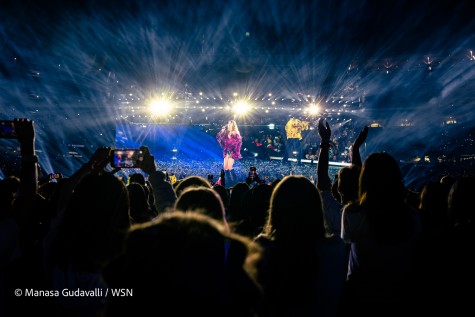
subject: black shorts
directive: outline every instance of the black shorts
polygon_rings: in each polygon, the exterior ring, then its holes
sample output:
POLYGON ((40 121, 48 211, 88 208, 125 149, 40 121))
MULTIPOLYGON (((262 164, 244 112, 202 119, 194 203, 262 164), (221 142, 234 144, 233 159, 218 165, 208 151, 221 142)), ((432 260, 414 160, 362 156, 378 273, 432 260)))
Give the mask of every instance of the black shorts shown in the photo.
POLYGON ((225 150, 225 154, 227 155, 227 154, 231 155, 231 150, 225 150))

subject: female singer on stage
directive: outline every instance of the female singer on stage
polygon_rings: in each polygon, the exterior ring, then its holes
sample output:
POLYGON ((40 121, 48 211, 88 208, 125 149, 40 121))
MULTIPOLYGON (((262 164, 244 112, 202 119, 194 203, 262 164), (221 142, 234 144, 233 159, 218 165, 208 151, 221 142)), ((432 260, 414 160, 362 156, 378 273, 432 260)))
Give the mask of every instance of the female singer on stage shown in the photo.
POLYGON ((237 179, 235 172, 233 168, 234 161, 242 158, 240 152, 242 144, 242 139, 236 123, 234 120, 230 120, 227 125, 223 127, 216 137, 219 143, 223 150, 224 164, 224 168, 226 180, 226 184, 231 186, 235 184, 237 179))

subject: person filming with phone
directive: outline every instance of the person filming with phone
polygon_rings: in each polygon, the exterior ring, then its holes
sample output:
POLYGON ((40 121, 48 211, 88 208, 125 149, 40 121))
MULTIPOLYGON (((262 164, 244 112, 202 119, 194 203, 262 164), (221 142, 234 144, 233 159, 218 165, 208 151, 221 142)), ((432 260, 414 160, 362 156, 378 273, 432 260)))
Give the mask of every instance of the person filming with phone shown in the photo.
POLYGON ((256 167, 251 166, 248 175, 245 181, 249 186, 257 185, 258 184, 262 184, 263 182, 260 178, 256 170, 256 167))

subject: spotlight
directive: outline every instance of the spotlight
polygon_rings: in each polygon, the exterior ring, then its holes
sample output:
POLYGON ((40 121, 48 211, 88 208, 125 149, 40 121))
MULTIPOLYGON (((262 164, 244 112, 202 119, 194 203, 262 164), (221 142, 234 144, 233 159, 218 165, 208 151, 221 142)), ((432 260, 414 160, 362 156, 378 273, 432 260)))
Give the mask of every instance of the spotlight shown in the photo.
POLYGON ((241 115, 245 114, 246 113, 250 110, 250 107, 246 102, 240 101, 233 106, 233 110, 236 114, 241 115))
POLYGON ((150 102, 149 106, 149 110, 153 115, 164 116, 170 112, 172 107, 169 101, 164 99, 155 99, 150 102))
POLYGON ((307 109, 308 113, 311 115, 317 115, 319 111, 319 109, 318 105, 314 104, 310 104, 307 109))

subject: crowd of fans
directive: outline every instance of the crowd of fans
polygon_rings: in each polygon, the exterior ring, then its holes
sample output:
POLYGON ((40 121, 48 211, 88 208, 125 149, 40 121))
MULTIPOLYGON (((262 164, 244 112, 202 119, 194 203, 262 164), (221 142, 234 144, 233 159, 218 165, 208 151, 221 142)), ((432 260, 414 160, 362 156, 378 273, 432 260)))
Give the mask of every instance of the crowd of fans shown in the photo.
POLYGON ((474 261, 470 251, 475 239, 473 205, 470 199, 475 191, 475 177, 471 176, 457 177, 442 174, 437 182, 427 182, 420 193, 405 188, 398 162, 387 152, 372 153, 363 159, 359 150, 369 132, 367 127, 362 128, 352 143, 351 166, 341 167, 333 178, 329 165, 333 131, 329 123, 319 119, 317 127, 319 142, 318 164, 295 166, 276 161, 242 161, 236 166, 243 181, 226 185, 227 179, 220 172, 217 183, 194 172, 216 175, 219 165, 196 166, 157 162, 146 146, 141 147, 144 155, 139 170, 109 168, 111 148, 100 147, 72 176, 39 184, 38 177, 34 123, 27 119, 14 119, 21 155, 21 175, 4 177, 0 182, 0 316, 29 316, 32 311, 53 316, 107 316, 140 315, 176 316, 399 316, 408 312, 428 315, 450 310, 454 314, 464 314, 471 309, 474 261), (247 171, 250 162, 268 181, 248 182, 247 171))
MULTIPOLYGON (((248 175, 251 167, 255 167, 258 174, 263 183, 271 183, 286 176, 291 175, 305 176, 314 183, 316 179, 316 162, 312 163, 298 164, 294 161, 284 162, 280 159, 272 160, 266 160, 250 158, 245 158, 235 162, 234 168, 239 181, 244 182, 248 175)), ((171 159, 167 160, 157 160, 156 164, 161 171, 165 172, 168 180, 173 183, 178 180, 183 179, 189 176, 199 176, 209 180, 213 184, 219 179, 222 166, 222 162, 214 160, 194 160, 171 159)), ((137 173, 144 173, 139 169, 122 169, 115 174, 119 176, 127 183, 130 176, 137 173)), ((333 180, 341 166, 329 166, 329 175, 333 180)))

